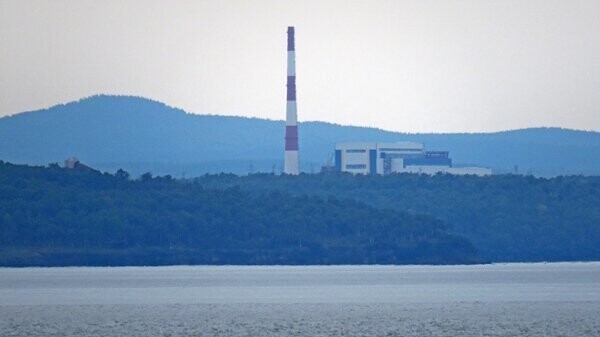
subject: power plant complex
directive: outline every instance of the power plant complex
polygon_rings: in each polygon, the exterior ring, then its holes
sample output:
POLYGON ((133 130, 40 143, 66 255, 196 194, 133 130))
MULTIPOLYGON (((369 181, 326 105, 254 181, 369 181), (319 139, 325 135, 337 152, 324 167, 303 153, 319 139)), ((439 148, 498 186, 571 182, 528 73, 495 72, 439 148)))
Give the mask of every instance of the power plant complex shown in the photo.
MULTIPOLYGON (((424 144, 411 142, 380 143, 372 142, 340 142, 335 145, 335 166, 324 167, 326 171, 345 172, 356 174, 377 174, 384 175, 394 173, 411 173, 434 174, 439 173, 458 174, 491 175, 491 169, 479 167, 453 167, 448 151, 424 151, 424 144)), ((299 167, 296 87, 295 50, 295 29, 290 26, 287 30, 287 91, 285 137, 284 170, 285 174, 295 175, 299 174, 299 167)))
POLYGON ((457 174, 490 175, 492 169, 477 167, 453 167, 448 151, 425 151, 423 143, 406 142, 384 143, 360 142, 345 142, 335 144, 335 172, 348 172, 356 174, 379 174, 384 175, 394 173, 414 173, 431 174, 442 173, 457 174))

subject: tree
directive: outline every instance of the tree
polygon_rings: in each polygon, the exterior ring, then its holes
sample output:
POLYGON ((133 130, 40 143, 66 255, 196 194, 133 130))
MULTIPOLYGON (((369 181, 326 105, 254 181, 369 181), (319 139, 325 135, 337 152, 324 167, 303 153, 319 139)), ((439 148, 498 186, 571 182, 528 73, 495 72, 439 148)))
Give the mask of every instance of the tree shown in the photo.
POLYGON ((120 169, 115 173, 115 177, 121 180, 128 180, 130 176, 128 172, 124 170, 120 169))
POLYGON ((140 179, 142 182, 146 182, 152 180, 152 174, 149 172, 147 172, 143 174, 140 177, 140 179))

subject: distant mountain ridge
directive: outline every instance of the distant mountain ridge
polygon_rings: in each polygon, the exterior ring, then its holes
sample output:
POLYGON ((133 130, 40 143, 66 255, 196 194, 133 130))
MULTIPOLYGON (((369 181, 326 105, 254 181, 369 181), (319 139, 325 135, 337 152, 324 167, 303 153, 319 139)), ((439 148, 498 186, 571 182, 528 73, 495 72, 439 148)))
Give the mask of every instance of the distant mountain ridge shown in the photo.
MULTIPOLYGON (((191 114, 155 101, 139 97, 98 95, 45 109, 0 118, 0 160, 26 164, 44 164, 61 161, 71 156, 78 156, 82 162, 99 169, 113 171, 120 167, 136 175, 149 171, 155 174, 187 175, 192 176, 210 172, 231 172, 241 174, 252 172, 280 172, 282 163, 284 122, 254 118, 191 114)), ((344 126, 321 122, 304 122, 299 124, 301 169, 306 172, 315 171, 331 156, 335 142, 344 141, 378 141, 382 142, 409 141, 423 142, 428 150, 448 150, 456 165, 475 165, 489 167, 497 173, 518 172, 546 176, 574 174, 600 175, 600 133, 556 128, 535 128, 489 133, 409 134, 364 127, 344 126)))

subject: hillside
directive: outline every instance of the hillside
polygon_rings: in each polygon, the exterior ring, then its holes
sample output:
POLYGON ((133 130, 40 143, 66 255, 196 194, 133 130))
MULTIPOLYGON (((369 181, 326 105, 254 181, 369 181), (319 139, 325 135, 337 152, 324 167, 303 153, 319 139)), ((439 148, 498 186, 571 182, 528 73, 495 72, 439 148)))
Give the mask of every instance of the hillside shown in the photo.
MULTIPOLYGON (((253 172, 279 172, 282 166, 283 122, 251 118, 199 115, 192 114, 143 98, 124 96, 96 96, 42 110, 22 113, 0 119, 0 159, 16 163, 41 164, 60 162, 70 156, 77 156, 83 162, 99 169, 113 172, 122 167, 137 176, 148 170, 156 174, 196 176, 206 173, 231 172, 242 174, 253 172)), ((301 169, 307 172, 316 171, 331 155, 336 141, 423 141, 429 150, 449 150, 456 165, 479 165, 493 168, 496 173, 511 172, 517 166, 520 173, 530 173, 542 176, 574 174, 600 175, 600 133, 551 128, 527 129, 493 133, 467 134, 405 134, 370 128, 343 126, 319 122, 300 123, 301 169)))
POLYGON ((54 165, 46 168, 15 165, 0 162, 0 266, 129 265, 210 264, 446 264, 482 262, 472 245, 464 238, 446 233, 446 225, 430 217, 402 212, 376 209, 363 203, 333 198, 294 196, 279 192, 252 195, 238 188, 206 189, 197 183, 147 175, 132 181, 123 170, 113 175, 85 169, 64 169, 54 165))
POLYGON ((600 177, 563 176, 550 179, 516 175, 495 175, 487 177, 440 175, 432 176, 408 174, 381 176, 354 176, 347 174, 325 174, 292 176, 258 175, 240 176, 228 175, 207 175, 194 180, 205 187, 223 189, 236 186, 250 193, 258 195, 275 191, 289 191, 299 195, 310 195, 324 197, 332 196, 366 203, 376 208, 425 214, 439 219, 452 226, 449 230, 470 240, 485 259, 497 262, 560 261, 600 260, 600 177))

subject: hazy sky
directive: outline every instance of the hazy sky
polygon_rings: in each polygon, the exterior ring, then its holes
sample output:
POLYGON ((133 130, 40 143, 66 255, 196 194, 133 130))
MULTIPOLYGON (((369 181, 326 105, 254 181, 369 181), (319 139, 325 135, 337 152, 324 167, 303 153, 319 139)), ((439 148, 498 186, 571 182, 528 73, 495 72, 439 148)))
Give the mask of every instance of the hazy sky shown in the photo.
POLYGON ((486 131, 539 126, 555 126, 600 131, 600 1, 524 1, 423 1, 245 1, 32 1, 0 0, 0 116, 42 108, 99 93, 136 95, 151 98, 194 113, 253 116, 272 119, 285 119, 286 47, 286 26, 296 25, 298 116, 300 121, 317 120, 411 132, 486 131))

